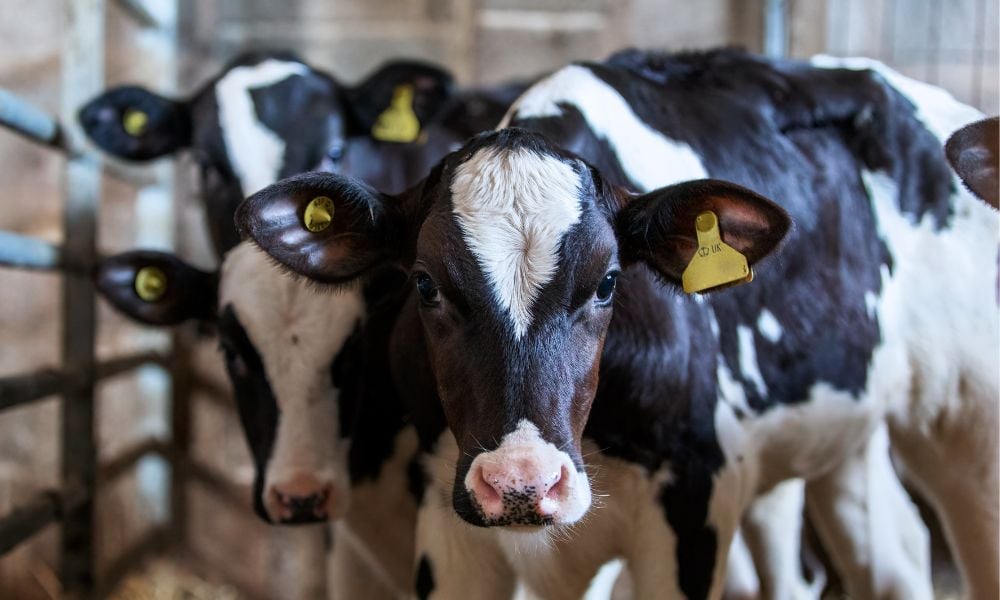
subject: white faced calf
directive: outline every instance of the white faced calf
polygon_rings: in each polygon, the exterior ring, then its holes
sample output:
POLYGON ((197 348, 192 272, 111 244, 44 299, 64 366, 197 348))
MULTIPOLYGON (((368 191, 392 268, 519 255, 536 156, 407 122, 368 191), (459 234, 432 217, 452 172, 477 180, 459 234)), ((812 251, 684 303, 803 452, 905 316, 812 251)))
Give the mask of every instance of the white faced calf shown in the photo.
POLYGON ((297 523, 332 520, 345 513, 351 485, 347 475, 347 446, 339 408, 340 395, 357 374, 339 372, 336 359, 361 323, 366 308, 360 289, 332 297, 312 289, 302 280, 284 275, 252 244, 241 244, 227 254, 219 274, 203 272, 168 254, 144 251, 130 252, 105 259, 97 274, 99 290, 120 310, 142 322, 165 325, 193 319, 216 325, 240 416, 255 465, 253 507, 262 518, 273 523, 297 523), (136 290, 150 284, 150 277, 159 281, 157 291, 143 299, 136 290))

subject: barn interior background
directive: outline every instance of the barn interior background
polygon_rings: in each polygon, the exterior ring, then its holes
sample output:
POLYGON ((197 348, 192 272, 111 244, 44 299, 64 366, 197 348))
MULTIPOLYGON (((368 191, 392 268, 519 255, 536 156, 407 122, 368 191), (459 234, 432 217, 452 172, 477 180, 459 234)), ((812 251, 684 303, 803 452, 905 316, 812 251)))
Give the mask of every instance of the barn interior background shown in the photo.
MULTIPOLYGON (((915 78, 938 84, 989 114, 998 114, 998 3, 994 0, 635 0, 181 0, 34 0, 0 0, 0 88, 73 125, 71 117, 77 106, 105 86, 133 82, 182 96, 195 90, 238 50, 249 48, 290 48, 343 81, 355 81, 389 57, 418 57, 447 66, 462 84, 494 82, 541 73, 576 59, 599 58, 625 45, 677 49, 732 44, 802 56, 823 53, 872 56, 915 78), (771 3, 783 8, 787 33, 766 41, 765 13, 771 3)), ((127 357, 118 367, 143 366, 99 380, 94 393, 94 432, 98 463, 93 557, 99 591, 106 593, 150 557, 167 554, 196 575, 227 585, 207 594, 237 593, 247 597, 308 597, 322 588, 323 528, 268 528, 250 513, 248 500, 252 471, 214 342, 200 342, 194 330, 160 331, 134 326, 97 301, 95 351, 99 361, 127 357)), ((81 239, 63 240, 66 191, 85 207, 90 197, 98 201, 96 248, 107 253, 138 247, 173 248, 198 266, 212 267, 213 256, 195 193, 192 162, 185 158, 137 168, 112 167, 115 175, 91 181, 85 156, 68 170, 64 153, 0 131, 0 230, 59 244, 86 244, 86 222, 68 222, 69 231, 83 231, 81 239)), ((63 335, 87 340, 88 304, 62 307, 60 273, 0 268, 0 518, 19 508, 32 508, 40 526, 56 513, 45 491, 65 489, 62 460, 76 461, 88 451, 86 441, 63 448, 61 397, 54 394, 37 403, 13 404, 25 395, 22 375, 88 358, 63 351, 63 335)), ((13 550, 0 544, 0 598, 59 597, 60 528, 52 523, 13 550)), ((87 394, 69 393, 74 422, 88 419, 87 394)), ((76 585, 89 585, 84 574, 76 585)))

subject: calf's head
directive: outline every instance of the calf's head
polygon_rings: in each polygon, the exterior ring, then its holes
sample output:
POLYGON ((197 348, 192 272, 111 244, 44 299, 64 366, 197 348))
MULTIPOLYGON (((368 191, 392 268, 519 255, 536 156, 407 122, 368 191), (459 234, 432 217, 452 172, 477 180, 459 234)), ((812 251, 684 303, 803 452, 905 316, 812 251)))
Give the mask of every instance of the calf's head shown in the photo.
MULTIPOLYGON (((280 178, 318 168, 338 172, 345 169, 344 157, 354 143, 368 148, 381 114, 391 108, 399 90, 407 91, 408 106, 421 126, 429 122, 450 96, 453 85, 450 75, 437 67, 413 61, 392 61, 355 86, 347 86, 287 53, 251 53, 235 58, 214 78, 187 99, 170 99, 138 86, 112 87, 86 104, 78 114, 83 129, 94 143, 113 156, 134 161, 150 160, 188 148, 201 169, 201 182, 219 254, 240 242, 232 225, 232 213, 243 198, 280 178)), ((365 154, 369 162, 380 159, 376 151, 365 154)))
POLYGON ((335 519, 345 511, 349 496, 346 450, 338 409, 339 396, 350 383, 350 373, 342 373, 337 359, 361 319, 364 307, 359 293, 347 293, 334 297, 310 288, 304 282, 281 273, 257 248, 242 243, 227 254, 220 273, 207 273, 163 252, 135 251, 109 257, 100 264, 96 274, 98 289, 115 307, 141 322, 165 326, 192 319, 212 324, 218 332, 239 413, 255 465, 254 508, 263 519, 275 523, 301 523, 335 519))
POLYGON ((429 356, 445 416, 459 448, 453 491, 453 506, 463 519, 482 526, 569 524, 581 518, 590 506, 591 492, 580 449, 581 437, 596 390, 601 352, 613 308, 617 274, 631 263, 644 262, 672 285, 678 285, 683 270, 697 248, 695 218, 707 209, 716 212, 724 240, 745 254, 752 265, 777 246, 790 224, 780 207, 744 188, 718 181, 690 182, 635 196, 605 184, 598 172, 536 134, 511 128, 480 136, 446 158, 422 184, 399 196, 385 196, 346 178, 325 174, 305 174, 274 185, 247 200, 237 213, 237 222, 266 251, 293 270, 321 282, 337 284, 357 278, 386 262, 396 262, 411 273, 429 356), (334 218, 327 229, 313 233, 302 224, 305 210, 317 198, 331 198, 334 218))

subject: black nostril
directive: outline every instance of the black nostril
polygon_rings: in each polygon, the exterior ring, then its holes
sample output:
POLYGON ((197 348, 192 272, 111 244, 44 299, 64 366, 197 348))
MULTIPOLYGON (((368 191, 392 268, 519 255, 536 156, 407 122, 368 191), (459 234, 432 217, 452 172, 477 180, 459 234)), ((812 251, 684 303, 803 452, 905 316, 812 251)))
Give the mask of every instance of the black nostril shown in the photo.
POLYGON ((302 512, 312 512, 320 505, 323 498, 321 494, 313 494, 313 495, 302 497, 286 497, 286 504, 288 508, 297 513, 302 512))

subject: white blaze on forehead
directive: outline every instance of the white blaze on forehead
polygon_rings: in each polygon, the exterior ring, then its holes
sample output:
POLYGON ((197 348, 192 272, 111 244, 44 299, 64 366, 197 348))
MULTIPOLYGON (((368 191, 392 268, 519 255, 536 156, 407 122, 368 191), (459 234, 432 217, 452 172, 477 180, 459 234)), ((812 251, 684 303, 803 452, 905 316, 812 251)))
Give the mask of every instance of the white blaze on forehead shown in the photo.
POLYGON ((267 468, 266 483, 277 483, 295 471, 304 471, 322 479, 346 483, 344 452, 339 452, 338 394, 332 383, 330 365, 363 317, 364 305, 360 290, 334 295, 321 292, 311 287, 303 280, 285 274, 272 264, 262 251, 248 242, 242 242, 227 254, 222 265, 219 294, 219 307, 231 305, 252 344, 260 355, 267 378, 281 412, 273 452, 267 468))
POLYGON ((451 185, 453 210, 465 241, 483 270, 497 302, 509 314, 516 337, 521 338, 532 322, 532 306, 542 287, 552 279, 558 267, 560 245, 564 236, 580 218, 581 177, 571 165, 555 157, 544 156, 525 149, 510 150, 484 147, 456 169, 451 185))
POLYGON ((228 157, 234 172, 240 181, 243 194, 249 196, 277 180, 286 146, 285 141, 268 128, 259 120, 251 94, 252 90, 276 84, 294 75, 305 75, 309 69, 301 63, 270 59, 252 66, 243 66, 232 69, 216 83, 215 89, 219 110, 219 122, 228 157))
POLYGON ((706 178, 708 174, 699 157, 688 144, 669 138, 642 121, 625 99, 610 85, 598 77, 588 68, 571 64, 535 84, 514 103, 498 127, 506 127, 512 119, 559 117, 563 112, 560 104, 571 105, 579 111, 593 133, 607 141, 629 179, 646 191, 688 180, 706 178))

